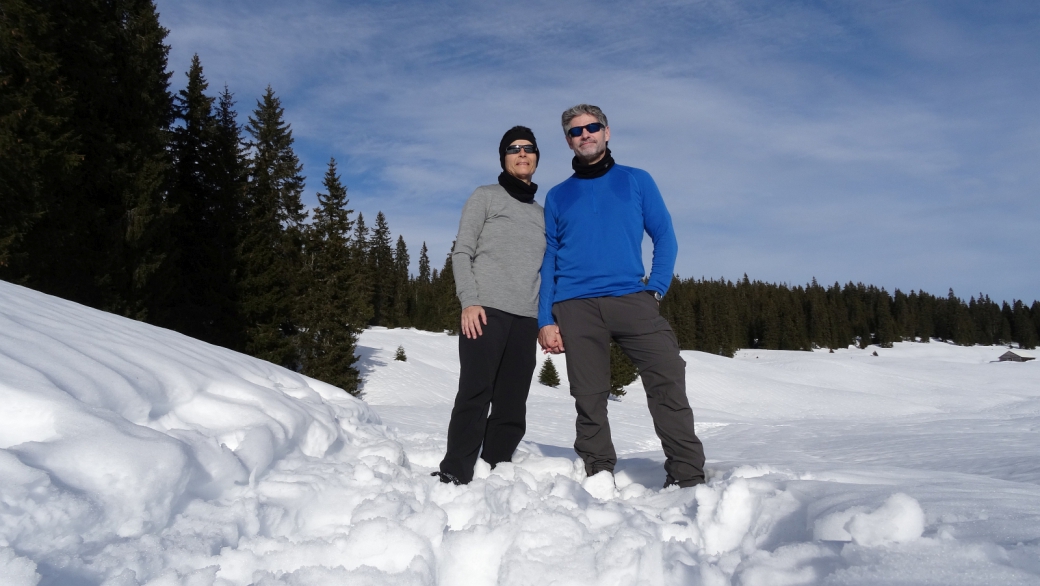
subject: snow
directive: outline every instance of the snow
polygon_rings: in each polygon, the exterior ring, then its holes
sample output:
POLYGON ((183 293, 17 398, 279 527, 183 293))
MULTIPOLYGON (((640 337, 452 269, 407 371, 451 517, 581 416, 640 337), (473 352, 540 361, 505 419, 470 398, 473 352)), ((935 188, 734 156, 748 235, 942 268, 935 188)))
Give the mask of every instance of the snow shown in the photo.
POLYGON ((709 459, 707 485, 664 489, 663 457, 637 381, 609 411, 619 459, 617 472, 587 478, 573 451, 573 405, 566 390, 566 356, 553 357, 563 382, 557 390, 534 383, 528 407, 529 431, 512 461, 491 469, 479 462, 473 483, 456 488, 429 476, 441 458, 458 372, 456 337, 412 330, 369 329, 360 338, 364 401, 299 374, 173 333, 0 282, 0 585, 362 585, 897 584, 1040 584, 1040 364, 995 362, 1005 349, 902 342, 894 347, 812 352, 741 351, 732 359, 684 351, 689 394, 709 459), (392 360, 398 345, 406 348, 407 362, 392 360))

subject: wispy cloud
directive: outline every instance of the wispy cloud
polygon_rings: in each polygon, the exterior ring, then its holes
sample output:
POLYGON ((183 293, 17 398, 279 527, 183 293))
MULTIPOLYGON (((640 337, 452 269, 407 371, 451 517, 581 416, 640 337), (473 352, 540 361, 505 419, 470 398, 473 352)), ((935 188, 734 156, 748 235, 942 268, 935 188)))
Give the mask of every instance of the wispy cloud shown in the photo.
POLYGON ((1040 272, 1029 269, 1040 252, 1035 234, 1040 223, 1040 114, 1035 101, 1040 82, 1040 9, 1035 3, 905 2, 860 3, 690 2, 365 3, 306 0, 300 3, 159 1, 162 22, 171 30, 171 67, 182 72, 197 51, 213 87, 228 82, 245 114, 269 83, 283 100, 314 193, 329 156, 338 159, 355 208, 370 217, 381 209, 414 249, 426 240, 437 263, 453 239, 460 207, 475 186, 493 181, 498 172, 497 141, 507 127, 522 123, 536 130, 543 155, 535 180, 546 190, 571 172, 558 118, 563 109, 582 100, 602 105, 610 118, 615 156, 620 162, 646 168, 659 182, 674 217, 681 248, 677 270, 682 276, 741 276, 786 282, 863 280, 887 287, 967 294, 981 290, 1001 298, 1040 298, 1040 272))

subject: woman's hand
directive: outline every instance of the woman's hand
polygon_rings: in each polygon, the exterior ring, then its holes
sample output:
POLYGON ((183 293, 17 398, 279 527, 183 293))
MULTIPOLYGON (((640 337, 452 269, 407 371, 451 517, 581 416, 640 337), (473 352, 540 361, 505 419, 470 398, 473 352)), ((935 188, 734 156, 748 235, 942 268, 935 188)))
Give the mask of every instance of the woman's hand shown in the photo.
POLYGON ((543 350, 543 353, 559 354, 564 352, 564 348, 561 334, 558 326, 554 324, 542 327, 539 332, 538 340, 543 350))
POLYGON ((461 324, 462 332, 467 338, 474 339, 482 335, 481 323, 487 324, 486 314, 482 306, 474 305, 463 309, 461 313, 461 324))

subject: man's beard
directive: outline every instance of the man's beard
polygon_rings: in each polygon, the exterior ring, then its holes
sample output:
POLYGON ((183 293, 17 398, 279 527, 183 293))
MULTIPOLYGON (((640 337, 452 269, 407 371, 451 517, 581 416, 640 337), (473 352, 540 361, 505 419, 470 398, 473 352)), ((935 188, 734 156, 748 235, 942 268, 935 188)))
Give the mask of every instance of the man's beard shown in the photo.
POLYGON ((575 155, 579 162, 588 165, 600 158, 605 154, 607 146, 605 141, 594 143, 598 146, 595 151, 587 155, 581 152, 580 147, 579 150, 575 151, 575 155))

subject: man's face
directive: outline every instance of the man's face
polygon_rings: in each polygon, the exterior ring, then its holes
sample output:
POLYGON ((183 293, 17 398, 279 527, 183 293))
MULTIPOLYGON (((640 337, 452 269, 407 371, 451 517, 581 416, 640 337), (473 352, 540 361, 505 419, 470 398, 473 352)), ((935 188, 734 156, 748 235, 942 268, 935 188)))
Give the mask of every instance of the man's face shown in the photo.
MULTIPOLYGON (((610 127, 605 127, 597 133, 590 133, 585 128, 579 137, 571 137, 569 133, 565 135, 568 145, 574 152, 578 159, 586 164, 596 163, 604 156, 610 136, 610 127)), ((577 127, 582 127, 592 123, 598 123, 596 117, 589 114, 579 114, 568 123, 566 130, 577 127)))

